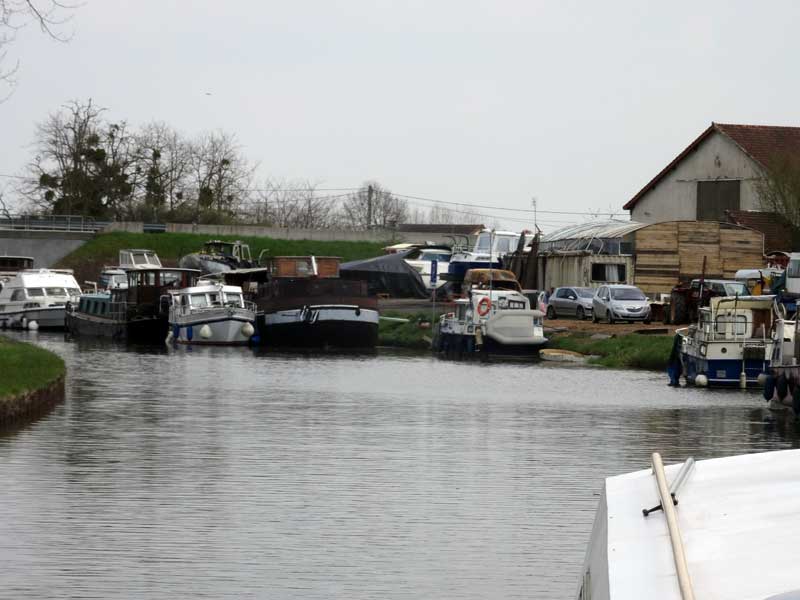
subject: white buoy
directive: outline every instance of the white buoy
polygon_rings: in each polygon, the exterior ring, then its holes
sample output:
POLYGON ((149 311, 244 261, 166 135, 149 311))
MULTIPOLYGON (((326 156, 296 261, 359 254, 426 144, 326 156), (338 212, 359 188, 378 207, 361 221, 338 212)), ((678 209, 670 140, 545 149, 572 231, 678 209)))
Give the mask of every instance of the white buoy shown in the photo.
POLYGON ((174 338, 172 330, 170 330, 165 340, 165 341, 166 344, 170 344, 173 340, 174 338))
POLYGON ((255 333, 255 329, 251 323, 248 322, 243 324, 240 330, 243 336, 249 338, 255 333))
POLYGON ((757 384, 762 387, 765 385, 768 374, 764 372, 763 372, 758 375, 757 380, 757 384))
POLYGON ((696 375, 694 383, 699 387, 706 387, 708 384, 708 379, 706 375, 704 374, 699 374, 697 375, 696 375))
POLYGON ((39 328, 38 322, 35 320, 33 320, 28 322, 27 327, 29 330, 34 331, 38 330, 39 328))
POLYGON ((200 332, 200 336, 204 339, 210 339, 212 336, 212 331, 208 324, 206 324, 201 327, 200 332))
POLYGON ((747 385, 747 378, 746 373, 743 369, 740 375, 740 388, 742 389, 746 389, 747 385))

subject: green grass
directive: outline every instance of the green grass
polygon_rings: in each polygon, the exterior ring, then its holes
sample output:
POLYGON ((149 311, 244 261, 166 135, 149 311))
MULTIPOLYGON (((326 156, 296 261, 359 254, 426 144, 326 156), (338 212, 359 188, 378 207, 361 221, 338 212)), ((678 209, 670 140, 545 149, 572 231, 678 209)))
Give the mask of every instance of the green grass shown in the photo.
POLYGON ((608 367, 619 368, 635 368, 657 370, 661 370, 666 368, 673 341, 672 336, 630 334, 604 339, 592 339, 586 334, 558 334, 551 337, 549 347, 574 351, 584 354, 598 356, 591 363, 608 367))
POLYGON ((408 314, 392 312, 385 313, 380 316, 405 318, 410 320, 406 323, 381 320, 379 324, 379 345, 409 348, 430 349, 433 335, 433 324, 428 328, 419 327, 421 323, 431 323, 431 311, 408 314))
POLYGON ((55 354, 31 344, 16 341, 0 336, 0 384, 0 402, 7 397, 41 388, 51 383, 64 374, 65 370, 64 362, 55 354))
POLYGON ((384 243, 361 241, 336 241, 282 240, 264 237, 198 234, 186 233, 138 233, 114 232, 98 235, 59 261, 57 267, 74 269, 78 281, 95 280, 104 266, 118 264, 118 250, 126 248, 143 248, 155 251, 166 266, 176 266, 178 261, 182 256, 199 250, 205 241, 212 239, 234 240, 239 239, 248 244, 255 260, 263 249, 267 249, 273 255, 303 255, 336 256, 341 257, 343 262, 381 255, 384 243))

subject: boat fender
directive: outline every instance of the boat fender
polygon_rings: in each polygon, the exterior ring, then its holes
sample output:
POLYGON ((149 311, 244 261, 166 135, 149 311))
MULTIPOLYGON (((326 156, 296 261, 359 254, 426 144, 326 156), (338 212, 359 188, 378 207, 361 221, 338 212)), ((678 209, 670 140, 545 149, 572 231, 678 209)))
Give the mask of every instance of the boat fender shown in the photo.
POLYGON ((243 336, 250 338, 256 332, 252 324, 248 322, 243 324, 240 330, 243 336))
POLYGON ((35 331, 39 329, 39 326, 37 321, 33 320, 28 322, 28 329, 32 331, 35 331))
POLYGON ((484 296, 478 303, 477 307, 477 311, 480 316, 486 316, 489 312, 491 308, 491 301, 488 296, 484 296))
POLYGON ((361 315, 361 311, 360 307, 356 307, 355 312, 355 314, 357 317, 361 315))
POLYGON ((483 334, 482 330, 479 326, 475 331, 475 341, 476 347, 480 348, 483 344, 483 334))
POLYGON ((212 336, 212 331, 209 325, 208 324, 204 324, 201 328, 199 333, 202 338, 207 340, 211 338, 212 336))
POLYGON ((770 374, 765 379, 763 391, 763 395, 766 401, 770 401, 774 395, 776 386, 775 383, 775 377, 770 374))
POLYGON ((786 378, 785 374, 781 373, 777 378, 775 385, 778 397, 779 400, 783 401, 787 397, 788 391, 788 382, 786 378))
POLYGON ((193 337, 193 328, 190 324, 187 328, 186 336, 188 341, 192 341, 193 337))
POLYGON ((180 328, 177 324, 173 326, 172 333, 173 337, 175 340, 179 339, 180 332, 180 328))
POLYGON ((708 385, 708 378, 705 374, 701 373, 695 376, 695 378, 694 383, 699 387, 707 387, 708 385))

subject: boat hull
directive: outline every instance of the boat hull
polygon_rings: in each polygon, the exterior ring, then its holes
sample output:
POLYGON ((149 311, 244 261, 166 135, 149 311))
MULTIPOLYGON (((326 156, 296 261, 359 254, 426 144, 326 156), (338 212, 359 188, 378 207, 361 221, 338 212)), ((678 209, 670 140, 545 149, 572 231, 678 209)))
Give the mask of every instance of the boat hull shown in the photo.
POLYGON ((0 327, 16 329, 27 329, 30 323, 35 321, 38 325, 38 329, 61 330, 65 330, 65 308, 61 306, 59 307, 47 307, 36 309, 27 309, 15 312, 3 313, 0 317, 0 327))
POLYGON ((485 357, 537 357, 540 350, 546 346, 547 339, 538 340, 528 343, 518 343, 504 344, 484 335, 481 346, 476 343, 475 335, 445 332, 437 335, 435 350, 442 353, 446 356, 463 358, 471 355, 485 357))
POLYGON ((255 318, 231 316, 221 316, 216 318, 194 319, 190 321, 178 321, 170 323, 170 332, 173 343, 197 345, 248 345, 255 330, 255 318), (250 324, 249 333, 246 325, 250 324))
MULTIPOLYGON (((742 359, 709 359, 691 354, 683 353, 681 357, 684 369, 684 374, 688 382, 694 384, 698 375, 705 375, 708 380, 708 384, 714 386, 737 386, 741 384, 742 359)), ((769 363, 762 360, 744 360, 746 380, 748 386, 759 386, 759 376, 769 368, 769 363)))
POLYGON ((375 348, 378 337, 378 311, 356 306, 312 306, 278 311, 259 315, 259 329, 261 345, 283 347, 304 347, 375 348))
POLYGON ((66 319, 66 327, 70 334, 77 337, 104 337, 116 340, 142 344, 163 344, 166 338, 168 330, 168 323, 166 318, 160 317, 138 318, 130 321, 121 321, 94 317, 78 313, 68 313, 66 319))

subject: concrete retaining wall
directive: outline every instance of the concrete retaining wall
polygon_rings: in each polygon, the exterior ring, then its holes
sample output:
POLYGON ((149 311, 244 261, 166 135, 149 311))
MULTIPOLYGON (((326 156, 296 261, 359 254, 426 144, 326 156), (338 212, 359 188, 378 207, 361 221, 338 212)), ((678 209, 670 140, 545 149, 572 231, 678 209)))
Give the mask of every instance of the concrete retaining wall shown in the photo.
POLYGON ((34 268, 47 268, 51 267, 62 258, 81 246, 87 241, 94 237, 93 233, 49 231, 32 231, 0 230, 0 255, 30 256, 34 258, 34 268))
POLYGON ((0 425, 6 426, 13 424, 19 424, 40 417, 48 411, 55 405, 63 401, 65 397, 65 388, 64 377, 62 374, 57 380, 46 386, 37 390, 6 398, 0 399, 0 425))
POLYGON ((115 221, 108 224, 102 230, 103 233, 119 231, 133 233, 143 233, 144 229, 144 222, 115 221))

